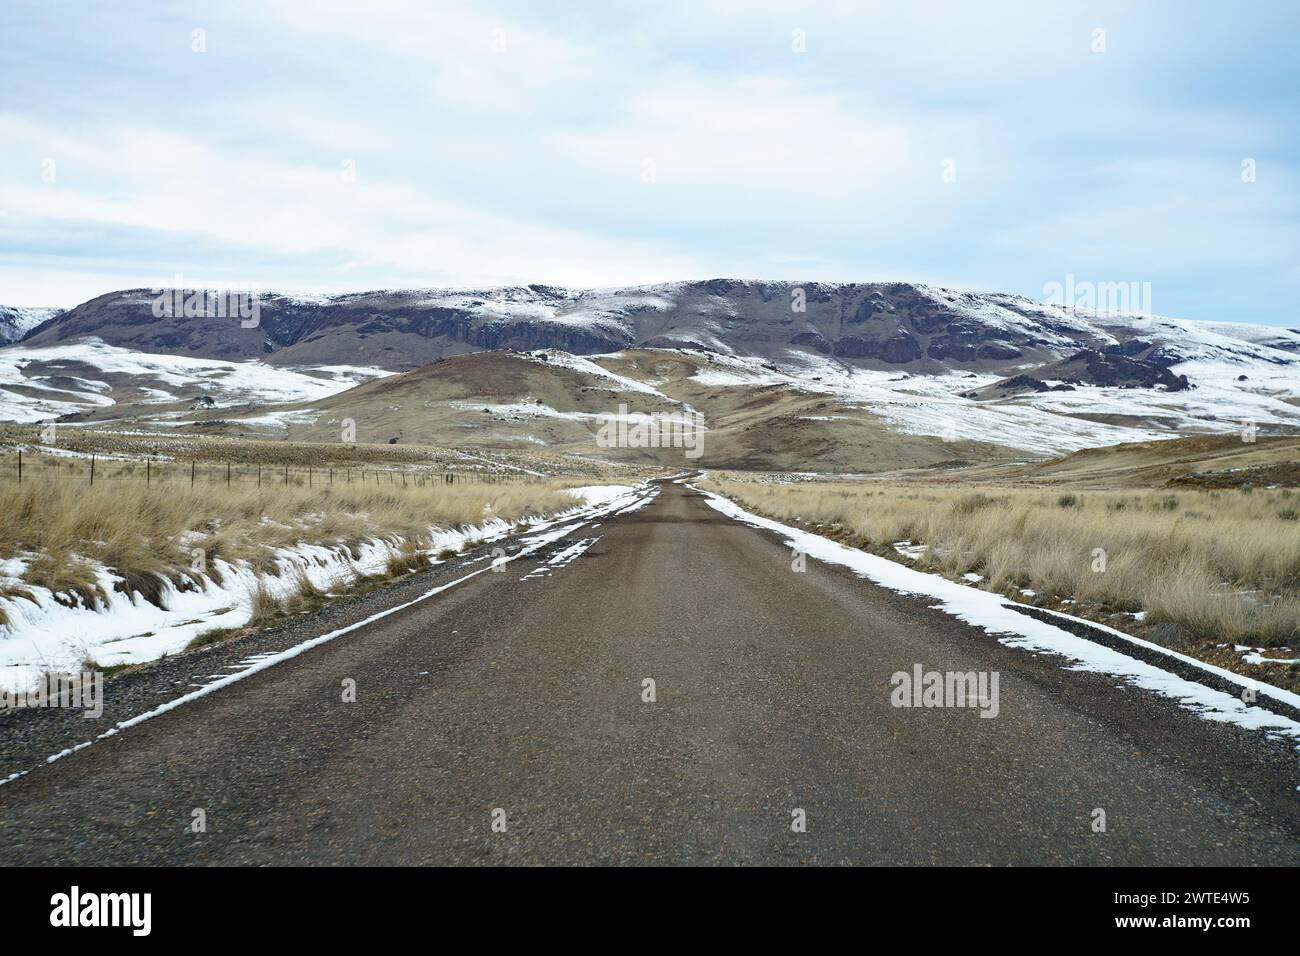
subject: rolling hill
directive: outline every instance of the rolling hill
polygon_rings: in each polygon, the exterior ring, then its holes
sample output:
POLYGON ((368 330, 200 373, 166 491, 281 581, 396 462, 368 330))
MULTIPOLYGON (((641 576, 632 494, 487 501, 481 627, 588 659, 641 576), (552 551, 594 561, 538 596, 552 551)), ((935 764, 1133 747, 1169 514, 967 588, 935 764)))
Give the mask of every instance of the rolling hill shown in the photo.
POLYGON ((558 452, 604 458, 682 462, 682 449, 605 448, 596 441, 601 426, 624 405, 631 416, 700 414, 708 427, 699 464, 713 467, 855 472, 1045 459, 1094 447, 1254 429, 1264 436, 1300 433, 1300 334, 1287 329, 1072 311, 1008 295, 967 293, 910 284, 809 284, 712 281, 581 292, 541 286, 486 290, 391 291, 320 297, 263 296, 258 327, 244 329, 238 319, 202 315, 154 317, 149 291, 111 293, 45 320, 16 344, 0 349, 0 419, 311 441, 339 441, 345 421, 354 423, 360 441, 558 452))

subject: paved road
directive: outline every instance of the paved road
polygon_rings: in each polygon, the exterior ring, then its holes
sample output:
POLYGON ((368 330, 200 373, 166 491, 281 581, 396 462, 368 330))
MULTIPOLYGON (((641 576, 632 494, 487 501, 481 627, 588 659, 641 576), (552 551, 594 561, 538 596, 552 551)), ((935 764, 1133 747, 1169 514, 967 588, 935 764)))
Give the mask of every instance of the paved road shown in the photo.
POLYGON ((116 736, 0 788, 0 834, 7 862, 259 864, 684 863, 1238 863, 1300 863, 1300 823, 1294 753, 1255 734, 1197 719, 1168 701, 1006 646, 942 613, 813 561, 798 575, 780 539, 722 517, 683 485, 665 484, 663 494, 642 510, 579 529, 535 558, 523 559, 116 736), (903 709, 890 706, 890 675, 920 662, 928 669, 1000 672, 1000 714, 984 720, 972 709, 903 709), (206 833, 190 832, 196 808, 206 812, 206 833), (356 702, 342 701, 343 680, 356 680, 356 702), (1096 808, 1106 811, 1106 832, 1092 831, 1096 808), (642 700, 645 678, 655 680, 655 702, 642 700), (804 810, 806 833, 792 830, 795 809, 804 810))

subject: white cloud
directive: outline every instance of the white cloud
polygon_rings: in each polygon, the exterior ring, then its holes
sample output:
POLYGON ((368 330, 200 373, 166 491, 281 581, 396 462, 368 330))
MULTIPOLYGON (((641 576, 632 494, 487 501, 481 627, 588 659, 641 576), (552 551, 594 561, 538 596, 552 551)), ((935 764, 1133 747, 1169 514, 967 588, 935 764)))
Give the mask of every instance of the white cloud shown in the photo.
MULTIPOLYGON (((54 184, 8 176, 0 189, 0 204, 7 210, 5 229, 19 231, 61 221, 82 226, 128 227, 275 255, 330 256, 346 261, 353 273, 381 272, 414 283, 500 283, 527 278, 558 283, 613 284, 634 276, 654 275, 657 282, 692 269, 688 259, 643 242, 612 240, 575 229, 539 224, 429 194, 399 180, 375 180, 359 165, 355 181, 345 181, 341 170, 295 165, 219 148, 168 132, 116 128, 91 131, 83 138, 48 130, 34 123, 0 116, 0 135, 23 153, 39 152, 38 145, 56 143, 63 173, 54 184), (73 171, 94 163, 94 182, 84 184, 73 171), (101 199, 93 183, 111 182, 114 200, 101 199)), ((274 277, 247 280, 275 286, 274 277)))
POLYGON ((1239 18, 1217 24, 1213 43, 1163 5, 915 4, 694 2, 637 8, 589 4, 367 2, 180 4, 166 12, 86 10, 72 23, 32 0, 0 36, 0 81, 15 92, 0 120, 0 243, 10 261, 0 302, 58 303, 98 277, 199 275, 301 290, 528 281, 605 286, 725 274, 771 278, 918 279, 1032 294, 1059 274, 1158 276, 1196 302, 1216 264, 1250 273, 1233 314, 1196 316, 1295 321, 1272 312, 1293 281, 1298 204, 1293 143, 1277 121, 1279 81, 1296 72, 1278 52, 1280 29, 1239 18), (1257 156, 1263 177, 1247 194, 1234 179, 1241 156, 1257 156), (1107 27, 1108 53, 1087 52, 1092 26, 1107 27), (208 54, 189 52, 190 27, 208 29, 208 54), (60 56, 60 70, 33 68, 33 50, 60 56), (58 182, 40 182, 41 161, 57 159, 58 182), (792 28, 806 30, 807 53, 790 50, 792 28), (339 177, 343 159, 356 160, 356 183, 339 177), (941 161, 955 160, 956 182, 941 181, 941 161), (654 160, 656 182, 642 183, 644 160, 654 160), (1251 85, 1261 69, 1271 85, 1251 85))

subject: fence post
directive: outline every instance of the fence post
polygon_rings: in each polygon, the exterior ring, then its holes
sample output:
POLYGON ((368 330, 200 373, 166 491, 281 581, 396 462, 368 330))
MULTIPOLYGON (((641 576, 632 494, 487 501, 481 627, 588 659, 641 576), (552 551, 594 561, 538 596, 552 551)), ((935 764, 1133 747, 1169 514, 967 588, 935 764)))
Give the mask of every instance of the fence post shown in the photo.
POLYGON ((151 484, 151 459, 147 457, 146 460, 146 483, 147 487, 151 484))
POLYGON ((18 451, 18 481, 21 485, 22 479, 22 452, 20 448, 18 451))
POLYGON ((95 462, 95 455, 92 453, 90 465, 90 475, 89 482, 92 487, 94 480, 95 462))
POLYGON ((196 462, 192 460, 191 465, 191 487, 193 488, 195 484, 196 476, 196 462))

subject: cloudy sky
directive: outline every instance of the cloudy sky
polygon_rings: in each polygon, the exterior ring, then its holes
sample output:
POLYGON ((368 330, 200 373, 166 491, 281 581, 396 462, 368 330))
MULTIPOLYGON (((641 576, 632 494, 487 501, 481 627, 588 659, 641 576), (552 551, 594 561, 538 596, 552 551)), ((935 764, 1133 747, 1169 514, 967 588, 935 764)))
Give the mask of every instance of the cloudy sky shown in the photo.
POLYGON ((518 283, 606 286, 719 276, 800 280, 907 280, 1041 297, 1052 281, 1151 282, 1153 310, 1167 315, 1300 326, 1295 290, 1300 276, 1300 59, 1294 54, 1300 6, 1292 2, 1000 3, 553 2, 284 2, 112 3, 0 0, 0 303, 68 306, 114 288, 194 283, 312 291, 518 283))

